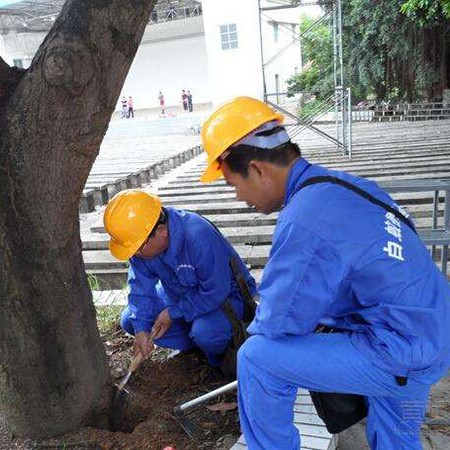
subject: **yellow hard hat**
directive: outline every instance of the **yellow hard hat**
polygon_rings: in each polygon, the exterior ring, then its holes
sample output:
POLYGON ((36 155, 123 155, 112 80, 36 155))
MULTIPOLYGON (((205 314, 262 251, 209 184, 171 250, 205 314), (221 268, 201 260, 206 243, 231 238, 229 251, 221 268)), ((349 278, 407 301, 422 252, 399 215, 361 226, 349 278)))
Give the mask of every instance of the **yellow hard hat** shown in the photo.
POLYGON ((133 189, 124 190, 115 195, 108 204, 104 214, 104 225, 106 230, 110 237, 109 249, 113 256, 120 260, 126 260, 134 255, 150 233, 156 224, 160 216, 162 208, 160 199, 156 196, 141 190, 133 189))
POLYGON ((214 181, 223 176, 222 172, 217 161, 220 155, 226 151, 229 147, 257 128, 267 122, 275 120, 282 122, 285 118, 261 101, 250 97, 240 96, 220 106, 205 122, 202 127, 202 139, 203 147, 207 155, 207 167, 200 179, 203 182, 209 182, 214 181))

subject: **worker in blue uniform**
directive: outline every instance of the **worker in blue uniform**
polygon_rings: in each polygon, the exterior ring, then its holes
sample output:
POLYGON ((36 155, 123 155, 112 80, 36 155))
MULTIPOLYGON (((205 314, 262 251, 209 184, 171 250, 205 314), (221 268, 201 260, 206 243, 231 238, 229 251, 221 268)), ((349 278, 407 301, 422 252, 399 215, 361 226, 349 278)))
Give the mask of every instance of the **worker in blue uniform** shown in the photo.
POLYGON ((122 327, 129 333, 135 336, 135 350, 144 357, 148 356, 153 347, 152 331, 155 345, 185 351, 198 347, 206 356, 211 366, 220 366, 223 355, 232 336, 232 324, 222 307, 226 301, 238 319, 242 319, 244 311, 243 297, 230 261, 238 262, 234 267, 238 267, 250 290, 255 293, 255 282, 244 263, 230 244, 210 222, 195 213, 162 206, 159 198, 142 190, 131 189, 120 192, 109 202, 104 215, 105 227, 110 236, 110 251, 117 259, 129 261, 128 282, 129 286, 128 305, 122 315, 122 327))
POLYGON ((299 434, 293 423, 293 408, 298 387, 314 391, 364 395, 368 408, 366 436, 372 450, 421 450, 420 427, 424 419, 430 387, 447 373, 450 363, 450 290, 448 281, 438 269, 415 231, 412 221, 403 214, 390 196, 371 181, 309 163, 301 154, 299 147, 291 142, 282 123, 283 117, 258 100, 247 97, 239 97, 219 107, 205 122, 202 129, 203 145, 208 157, 208 165, 201 179, 207 183, 223 175, 230 186, 234 186, 238 199, 266 214, 279 211, 270 254, 259 288, 260 301, 255 318, 247 330, 251 335, 240 349, 238 357, 238 383, 240 420, 249 450, 297 450, 301 447, 299 434), (336 329, 334 333, 316 333, 318 327, 324 325, 336 329))

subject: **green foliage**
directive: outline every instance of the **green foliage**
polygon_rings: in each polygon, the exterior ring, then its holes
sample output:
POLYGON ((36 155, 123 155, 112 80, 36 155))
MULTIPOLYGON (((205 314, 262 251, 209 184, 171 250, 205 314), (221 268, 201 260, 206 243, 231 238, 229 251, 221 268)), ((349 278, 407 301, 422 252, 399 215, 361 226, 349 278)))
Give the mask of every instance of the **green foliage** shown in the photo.
POLYGON ((125 306, 113 305, 108 305, 106 306, 100 306, 96 307, 97 317, 97 322, 100 333, 107 334, 116 329, 120 321, 121 313, 125 306))
POLYGON ((323 109, 324 103, 320 100, 315 99, 308 102, 299 108, 299 117, 304 120, 306 120, 311 117, 315 117, 318 114, 323 111, 323 109))
POLYGON ((311 93, 320 98, 328 97, 334 91, 333 58, 333 51, 331 31, 329 25, 325 23, 317 26, 313 26, 314 21, 311 17, 302 16, 300 24, 300 32, 302 36, 302 58, 305 65, 301 73, 295 75, 287 80, 288 90, 288 96, 301 92, 306 92, 311 93))
MULTIPOLYGON (((97 324, 100 332, 107 334, 111 332, 116 330, 120 320, 121 313, 124 308, 124 305, 118 303, 124 303, 119 301, 115 295, 114 291, 111 291, 107 304, 95 304, 96 310, 97 324)), ((122 290, 125 296, 127 291, 127 287, 124 287, 122 290)))
MULTIPOLYGON (((443 89, 448 87, 450 72, 448 65, 450 35, 449 21, 444 19, 441 9, 433 8, 441 1, 413 0, 406 2, 402 0, 380 0, 376 2, 369 0, 351 0, 345 4, 344 21, 344 51, 347 84, 352 87, 354 100, 364 99, 369 96, 396 101, 436 100, 440 98, 443 89), (412 14, 413 2, 417 6, 431 6, 419 21, 418 16, 412 14), (401 12, 406 8, 406 3, 411 12, 409 17, 401 12)), ((449 4, 450 0, 444 2, 449 4)))
POLYGON ((100 281, 98 278, 98 277, 93 274, 89 273, 87 273, 87 279, 89 287, 91 291, 98 290, 96 291, 100 290, 100 281))
MULTIPOLYGON (((343 33, 344 73, 345 85, 352 87, 352 96, 355 103, 368 98, 397 101, 438 101, 441 97, 443 89, 450 87, 450 0, 355 0, 347 0, 343 5, 343 33)), ((302 91, 311 93, 319 99, 326 99, 334 90, 333 48, 330 24, 325 22, 313 28, 313 19, 302 17, 300 24, 302 40, 303 71, 287 80, 289 96, 302 91)))
MULTIPOLYGON (((96 309, 97 324, 100 332, 107 334, 115 330, 120 321, 121 310, 125 309, 123 305, 119 305, 116 297, 115 291, 111 291, 108 298, 107 305, 101 304, 97 304, 94 299, 94 305, 96 309)), ((102 291, 102 280, 93 274, 87 273, 88 283, 91 291, 102 291)), ((124 282, 120 290, 126 295, 128 288, 127 282, 124 282)))
POLYGON ((426 26, 433 22, 440 20, 441 18, 450 19, 450 0, 406 0, 401 7, 401 11, 416 21, 422 26, 426 26))

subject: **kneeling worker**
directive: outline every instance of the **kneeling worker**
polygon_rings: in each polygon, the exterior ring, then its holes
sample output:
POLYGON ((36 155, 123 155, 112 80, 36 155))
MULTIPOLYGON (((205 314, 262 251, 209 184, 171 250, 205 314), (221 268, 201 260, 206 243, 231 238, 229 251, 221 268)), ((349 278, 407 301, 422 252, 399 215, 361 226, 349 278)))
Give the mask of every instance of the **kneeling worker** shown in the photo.
POLYGON ((249 450, 299 450, 300 444, 299 433, 293 422, 295 395, 299 387, 318 392, 357 394, 368 407, 366 434, 372 450, 421 450, 420 429, 425 414, 430 387, 446 374, 450 364, 450 289, 448 281, 438 269, 420 239, 411 220, 403 215, 391 197, 380 189, 375 182, 312 164, 302 157, 298 146, 291 141, 282 123, 283 117, 261 101, 247 97, 239 97, 221 106, 207 119, 202 128, 203 145, 208 157, 208 166, 201 181, 212 181, 223 175, 229 185, 234 186, 238 198, 266 214, 279 210, 271 251, 259 288, 260 301, 255 318, 248 329, 251 335, 241 347, 238 357, 238 387, 240 420, 249 450), (321 324, 337 330, 333 333, 317 333, 321 324))
POLYGON ((152 348, 150 333, 153 329, 156 345, 183 351, 198 347, 204 352, 211 366, 220 366, 223 355, 232 336, 232 326, 224 308, 224 304, 239 319, 243 318, 245 306, 242 290, 242 279, 252 295, 256 292, 255 282, 244 263, 230 244, 214 226, 201 216, 193 213, 162 206, 158 197, 141 190, 132 189, 120 192, 109 203, 104 214, 104 222, 106 230, 110 236, 110 251, 118 260, 129 260, 128 282, 129 286, 128 306, 122 314, 122 328, 135 337, 135 350, 147 358, 152 348))

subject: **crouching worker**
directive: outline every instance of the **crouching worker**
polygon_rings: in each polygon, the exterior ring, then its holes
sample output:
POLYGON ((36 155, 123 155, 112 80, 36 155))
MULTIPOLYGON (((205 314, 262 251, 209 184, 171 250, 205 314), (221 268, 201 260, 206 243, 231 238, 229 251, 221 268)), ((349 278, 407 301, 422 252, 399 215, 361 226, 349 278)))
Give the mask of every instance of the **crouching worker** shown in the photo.
POLYGON ((266 214, 280 210, 272 241, 272 247, 259 289, 260 304, 248 329, 251 335, 238 352, 238 395, 241 424, 249 450, 297 450, 301 447, 299 433, 293 423, 296 394, 299 387, 321 393, 355 394, 368 408, 366 434, 372 450, 421 450, 420 429, 425 414, 430 387, 446 374, 450 363, 450 286, 436 266, 416 232, 413 223, 401 213, 392 198, 371 181, 309 163, 301 154, 298 146, 291 142, 282 123, 283 117, 258 100, 241 96, 223 105, 210 116, 202 127, 202 141, 209 160, 201 181, 212 181, 223 175, 229 185, 234 186, 238 198, 266 214), (335 333, 317 333, 320 324, 335 328, 335 333))
POLYGON ((158 346, 186 351, 198 347, 205 354, 210 365, 214 367, 221 366, 224 355, 233 336, 233 324, 239 324, 248 312, 243 285, 252 296, 256 292, 254 280, 243 262, 230 244, 211 223, 197 214, 162 206, 158 197, 141 190, 120 191, 109 203, 104 214, 104 222, 106 230, 110 236, 110 251, 118 260, 129 260, 128 282, 129 286, 128 307, 123 311, 121 325, 125 331, 135 336, 135 351, 147 358, 153 346, 150 339, 150 332, 154 331, 154 342, 158 346))

